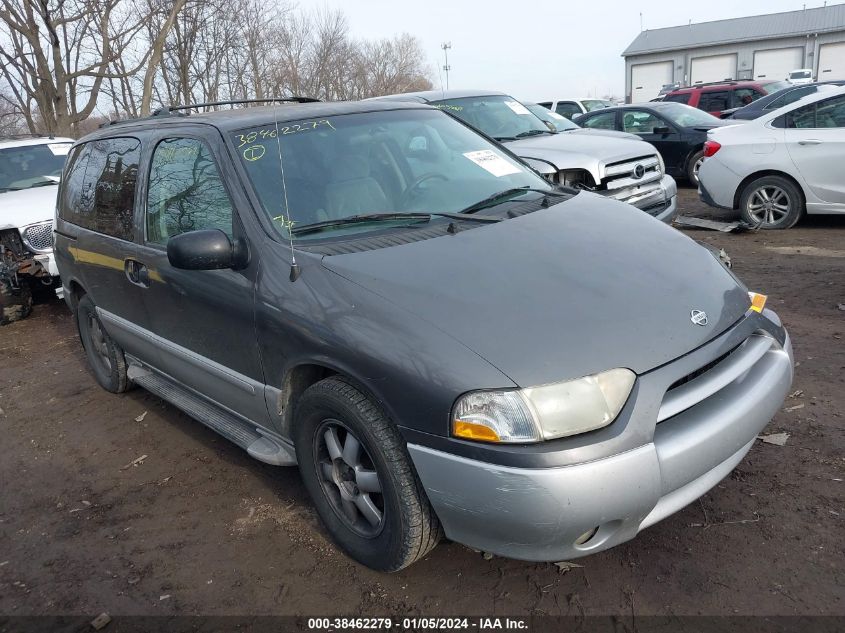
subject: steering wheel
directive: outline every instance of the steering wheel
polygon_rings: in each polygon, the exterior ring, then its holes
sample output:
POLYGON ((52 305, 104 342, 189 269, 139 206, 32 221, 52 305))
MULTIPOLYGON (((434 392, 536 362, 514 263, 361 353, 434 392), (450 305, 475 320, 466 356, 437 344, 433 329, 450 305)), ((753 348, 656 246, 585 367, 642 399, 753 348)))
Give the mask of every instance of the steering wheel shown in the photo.
POLYGON ((449 178, 441 174, 435 173, 425 173, 414 180, 405 190, 400 196, 399 205, 401 209, 405 208, 409 202, 415 191, 419 186, 428 181, 437 179, 445 181, 449 181, 449 178))

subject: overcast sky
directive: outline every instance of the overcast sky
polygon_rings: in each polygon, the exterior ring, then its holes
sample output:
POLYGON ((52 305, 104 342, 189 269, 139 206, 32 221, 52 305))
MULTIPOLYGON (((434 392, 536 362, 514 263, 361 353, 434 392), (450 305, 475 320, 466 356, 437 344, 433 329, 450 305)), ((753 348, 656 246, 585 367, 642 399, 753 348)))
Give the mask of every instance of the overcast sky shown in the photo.
MULTIPOLYGON (((524 100, 542 100, 556 97, 613 94, 624 97, 624 63, 620 55, 639 32, 641 11, 644 28, 651 29, 682 24, 801 9, 804 3, 784 0, 643 0, 636 2, 597 0, 520 1, 504 0, 298 0, 302 9, 326 7, 343 10, 347 17, 353 37, 381 38, 407 32, 420 38, 429 60, 435 85, 439 87, 443 55, 440 44, 451 40, 449 84, 451 88, 481 88, 502 90, 524 100)), ((821 1, 806 2, 808 7, 822 6, 821 1)))

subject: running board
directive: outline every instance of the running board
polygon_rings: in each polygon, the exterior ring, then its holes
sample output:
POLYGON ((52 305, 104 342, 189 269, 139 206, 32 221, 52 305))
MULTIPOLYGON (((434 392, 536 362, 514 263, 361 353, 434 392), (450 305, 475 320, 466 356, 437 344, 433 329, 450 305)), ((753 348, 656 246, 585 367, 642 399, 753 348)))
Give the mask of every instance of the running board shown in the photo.
POLYGON ((295 466, 297 463, 294 449, 281 439, 270 436, 268 432, 240 419, 194 394, 189 390, 146 368, 133 363, 128 369, 128 373, 133 382, 170 403, 209 428, 247 451, 249 455, 258 460, 269 464, 281 466, 295 466))

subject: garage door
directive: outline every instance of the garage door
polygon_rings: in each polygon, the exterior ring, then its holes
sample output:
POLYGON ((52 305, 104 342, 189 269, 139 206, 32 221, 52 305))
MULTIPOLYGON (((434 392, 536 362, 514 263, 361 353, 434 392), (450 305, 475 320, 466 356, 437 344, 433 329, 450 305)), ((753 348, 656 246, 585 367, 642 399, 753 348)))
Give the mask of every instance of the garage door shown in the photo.
POLYGON ((631 98, 633 103, 645 102, 658 96, 661 88, 666 84, 673 83, 673 61, 644 64, 633 65, 631 71, 632 75, 631 84, 632 91, 631 98))
POLYGON ((845 79, 845 41, 840 43, 824 44, 819 47, 819 52, 818 81, 824 81, 840 79, 845 79))
POLYGON ((727 55, 709 56, 692 59, 690 72, 691 78, 691 85, 703 83, 714 82, 736 78, 737 58, 736 54, 729 54, 727 55))
POLYGON ((774 50, 756 51, 754 55, 754 79, 763 80, 785 80, 788 76, 789 72, 804 67, 804 52, 802 47, 794 47, 774 50))

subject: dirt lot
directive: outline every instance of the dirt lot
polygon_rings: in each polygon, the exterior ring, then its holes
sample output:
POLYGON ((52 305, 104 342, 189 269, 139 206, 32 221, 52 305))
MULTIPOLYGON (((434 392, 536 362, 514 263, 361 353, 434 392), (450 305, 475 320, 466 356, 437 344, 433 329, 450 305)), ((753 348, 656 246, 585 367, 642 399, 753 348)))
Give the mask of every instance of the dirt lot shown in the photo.
MULTIPOLYGON (((845 435, 845 312, 837 305, 845 303, 845 217, 814 219, 788 231, 735 235, 695 230, 693 236, 728 250, 736 271, 751 287, 766 292, 792 333, 798 366, 793 395, 766 430, 791 434, 785 447, 758 442, 733 474, 703 498, 624 545, 576 562, 584 566, 563 574, 555 566, 492 558, 446 542, 420 563, 395 575, 382 575, 353 564, 326 541, 296 471, 262 465, 161 400, 139 389, 119 397, 102 391, 87 373, 71 316, 64 304, 54 300, 37 306, 31 319, 0 329, 0 614, 315 614, 664 614, 845 614, 845 435)), ((706 215, 691 189, 681 190, 683 212, 706 215)))

